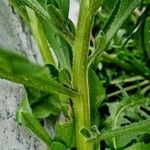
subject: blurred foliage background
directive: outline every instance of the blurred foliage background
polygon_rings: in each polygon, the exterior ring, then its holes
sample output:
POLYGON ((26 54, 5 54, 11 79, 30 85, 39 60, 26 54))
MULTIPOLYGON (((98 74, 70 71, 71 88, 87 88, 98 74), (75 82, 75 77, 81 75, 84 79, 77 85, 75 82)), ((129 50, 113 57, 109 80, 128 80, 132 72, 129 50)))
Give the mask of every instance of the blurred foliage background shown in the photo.
MULTIPOLYGON (((121 126, 142 120, 150 118, 150 104, 130 105, 126 105, 128 101, 137 101, 142 98, 149 98, 150 94, 150 80, 149 82, 150 74, 150 26, 150 5, 149 0, 144 0, 141 4, 139 8, 135 9, 133 13, 129 16, 110 43, 110 45, 104 53, 102 53, 92 65, 97 75, 102 82, 106 91, 106 96, 104 101, 102 105, 99 109, 100 114, 100 118, 104 121, 104 124, 98 127, 103 130, 104 127, 109 126, 121 126), (113 117, 112 114, 119 114, 119 118, 116 124, 115 119, 111 122, 109 118, 113 117), (120 108, 122 105, 123 111, 120 108), (125 106, 123 109, 123 105, 125 106)), ((93 28, 91 38, 91 47, 93 46, 93 42, 95 38, 98 33, 104 26, 107 19, 113 8, 114 4, 116 0, 106 0, 95 16, 93 28)), ((129 140, 122 140, 125 138, 119 138, 120 142, 118 143, 117 148, 126 147, 137 142, 141 142, 150 143, 150 134, 146 134, 139 137, 129 137, 129 140)), ((112 142, 107 142, 102 141, 101 144, 104 149, 108 146, 109 148, 113 149, 112 142)))

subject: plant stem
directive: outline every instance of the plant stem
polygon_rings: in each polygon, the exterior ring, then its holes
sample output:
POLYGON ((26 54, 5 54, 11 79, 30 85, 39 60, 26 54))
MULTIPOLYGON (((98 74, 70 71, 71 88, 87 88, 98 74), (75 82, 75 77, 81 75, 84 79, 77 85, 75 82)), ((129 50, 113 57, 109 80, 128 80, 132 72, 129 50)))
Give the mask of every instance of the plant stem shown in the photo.
POLYGON ((90 126, 90 104, 89 97, 88 78, 88 54, 90 37, 90 33, 93 19, 93 15, 90 13, 89 4, 86 0, 81 0, 80 3, 80 7, 78 23, 77 28, 77 34, 75 39, 74 48, 73 68, 73 83, 75 88, 80 94, 80 96, 75 97, 73 102, 74 110, 75 124, 75 128, 76 144, 77 150, 92 150, 93 146, 92 142, 88 143, 86 143, 86 139, 82 136, 80 132, 82 128, 89 128, 90 126))

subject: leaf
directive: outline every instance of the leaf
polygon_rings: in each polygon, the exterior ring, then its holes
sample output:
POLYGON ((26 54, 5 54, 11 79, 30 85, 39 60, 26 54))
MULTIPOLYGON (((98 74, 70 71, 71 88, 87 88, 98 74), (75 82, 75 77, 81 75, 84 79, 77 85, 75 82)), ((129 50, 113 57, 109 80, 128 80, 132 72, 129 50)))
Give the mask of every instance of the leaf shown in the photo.
POLYGON ((44 32, 42 25, 38 19, 35 12, 31 9, 32 8, 27 7, 26 8, 30 22, 30 26, 31 26, 32 33, 38 44, 41 54, 43 58, 44 63, 47 64, 54 64, 54 61, 52 53, 50 49, 45 35, 44 32))
POLYGON ((47 6, 47 9, 49 14, 53 19, 56 24, 62 26, 62 25, 65 26, 64 18, 59 9, 57 9, 53 4, 52 6, 51 4, 47 6))
POLYGON ((133 136, 145 133, 150 133, 150 129, 149 128, 150 124, 150 120, 145 120, 143 121, 142 121, 130 124, 131 125, 126 125, 117 129, 111 130, 106 131, 99 134, 97 138, 93 139, 89 139, 89 143, 92 140, 100 140, 98 141, 106 140, 110 140, 108 139, 112 140, 115 137, 119 137, 117 138, 124 136, 124 137, 128 135, 133 136))
POLYGON ((129 54, 124 52, 120 52, 117 57, 119 57, 116 59, 124 61, 126 63, 131 67, 132 71, 138 74, 147 78, 149 78, 150 74, 150 71, 148 67, 146 66, 145 62, 143 62, 139 59, 137 58, 139 57, 135 58, 137 57, 132 54, 129 54))
POLYGON ((145 37, 144 35, 144 43, 146 51, 149 57, 150 57, 150 31, 149 33, 150 29, 150 18, 149 16, 146 20, 145 24, 144 33, 145 37))
POLYGON ((70 0, 48 0, 47 4, 50 5, 51 4, 58 8, 60 12, 63 16, 66 22, 67 22, 68 18, 69 10, 70 0))
POLYGON ((141 0, 134 0, 130 1, 124 0, 117 0, 112 12, 104 27, 102 31, 106 34, 106 39, 107 39, 106 43, 108 44, 113 37, 124 22, 132 12, 141 2, 141 0))
POLYGON ((72 78, 70 72, 66 69, 61 69, 59 72, 59 81, 63 84, 71 87, 72 85, 71 86, 72 78))
POLYGON ((39 137, 49 146, 51 145, 52 141, 51 137, 48 134, 45 130, 41 125, 40 123, 32 113, 31 106, 30 108, 29 102, 27 97, 27 93, 22 101, 20 106, 18 110, 17 111, 16 118, 18 122, 28 128, 39 137))
POLYGON ((49 25, 46 21, 44 21, 42 22, 45 32, 45 34, 50 45, 54 51, 58 60, 59 64, 60 69, 61 68, 65 68, 69 70, 71 72, 72 57, 72 53, 71 48, 67 42, 61 37, 59 35, 56 30, 49 25))
POLYGON ((58 8, 58 5, 56 0, 47 0, 47 5, 53 4, 54 5, 58 8))
MULTIPOLYGON (((113 9, 110 16, 107 21, 102 30, 102 31, 100 31, 97 38, 101 35, 101 32, 102 32, 105 38, 104 43, 106 43, 101 45, 99 44, 100 49, 96 49, 96 52, 90 57, 90 61, 92 61, 97 58, 97 56, 101 54, 102 50, 105 50, 108 46, 110 42, 119 29, 123 24, 125 20, 126 20, 136 7, 140 6, 138 5, 143 1, 141 0, 134 0, 130 1, 124 0, 117 0, 113 9), (103 49, 101 48, 102 46, 103 48, 103 49)), ((97 41, 96 43, 98 43, 97 41)))
POLYGON ((80 132, 83 136, 87 138, 91 138, 91 134, 89 130, 87 128, 83 128, 80 132))
POLYGON ((124 149, 125 150, 149 150, 150 148, 150 144, 141 143, 137 143, 124 149))
POLYGON ((90 68, 89 71, 89 87, 90 99, 91 113, 92 125, 97 124, 99 119, 98 116, 99 116, 98 113, 97 109, 98 109, 105 97, 105 89, 104 89, 102 84, 100 80, 94 71, 90 68))
POLYGON ((36 0, 45 10, 47 6, 47 0, 36 0))
POLYGON ((50 150, 67 150, 67 148, 61 143, 57 142, 53 142, 50 148, 50 150))
POLYGON ((101 51, 105 49, 106 43, 106 39, 105 35, 102 31, 100 32, 99 33, 96 38, 95 41, 94 45, 96 50, 100 50, 101 51))
MULTIPOLYGON (((126 116, 130 117, 132 116, 136 117, 138 116, 133 114, 136 114, 135 109, 137 107, 143 104, 148 104, 150 101, 150 99, 138 96, 134 96, 130 97, 126 96, 122 101, 113 103, 107 103, 107 104, 109 108, 110 115, 107 119, 107 125, 109 129, 111 128, 112 130, 116 129, 125 124, 129 124, 132 123, 128 119, 123 116, 126 116), (132 110, 133 108, 133 111, 129 113, 128 114, 128 110, 132 110)), ((131 140, 135 138, 135 139, 137 138, 130 134, 128 135, 113 139, 114 148, 119 148, 124 146, 128 144, 131 140), (127 140, 124 140, 125 139, 127 140)), ((137 120, 139 121, 140 119, 138 118, 137 120)), ((136 119, 135 117, 134 119, 136 119)))
POLYGON ((76 33, 76 29, 74 24, 73 23, 70 19, 68 19, 67 24, 70 31, 75 38, 76 33))
POLYGON ((24 7, 27 6, 31 8, 33 10, 46 21, 56 30, 59 35, 61 35, 61 37, 63 37, 71 46, 73 41, 73 37, 72 35, 67 28, 67 27, 61 24, 58 24, 58 22, 55 18, 51 18, 53 17, 53 14, 49 15, 47 11, 35 0, 23 0, 23 3, 25 4, 20 5, 24 7))
POLYGON ((47 67, 49 71, 50 76, 56 80, 58 80, 59 72, 54 65, 48 64, 44 66, 47 67))
POLYGON ((58 139, 61 141, 63 141, 63 142, 67 147, 71 147, 73 141, 74 133, 74 123, 72 119, 72 118, 67 119, 66 117, 66 120, 62 121, 58 121, 55 125, 56 134, 58 139))
POLYGON ((66 21, 68 18, 69 10, 70 0, 56 0, 58 4, 59 8, 63 15, 66 21))
POLYGON ((26 90, 28 97, 29 102, 31 106, 35 103, 42 99, 45 95, 46 95, 48 94, 44 92, 36 89, 34 88, 30 88, 26 87, 26 90))
POLYGON ((27 12, 25 7, 20 7, 21 4, 22 6, 22 2, 17 0, 10 0, 8 1, 12 4, 10 5, 14 5, 13 6, 21 16, 25 22, 29 25, 29 20, 27 12))
POLYGON ((35 103, 34 104, 32 107, 32 111, 36 118, 43 119, 51 115, 56 115, 54 116, 59 115, 57 114, 61 112, 61 104, 59 100, 58 96, 54 95, 48 95, 42 98, 42 99, 35 103))
POLYGON ((72 97, 76 95, 76 92, 73 90, 69 88, 65 87, 61 84, 49 76, 48 72, 45 68, 34 64, 29 61, 24 57, 20 55, 16 54, 12 52, 8 52, 8 51, 2 48, 0 48, 0 77, 3 78, 10 80, 17 83, 20 83, 26 86, 27 87, 31 87, 44 91, 52 93, 51 92, 57 93, 56 92, 64 94, 72 97))

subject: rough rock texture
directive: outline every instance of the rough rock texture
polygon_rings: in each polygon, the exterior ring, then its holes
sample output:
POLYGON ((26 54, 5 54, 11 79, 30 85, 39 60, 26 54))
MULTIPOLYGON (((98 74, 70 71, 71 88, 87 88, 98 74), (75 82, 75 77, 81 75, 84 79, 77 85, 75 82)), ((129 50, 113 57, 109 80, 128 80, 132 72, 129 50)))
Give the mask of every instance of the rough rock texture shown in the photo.
MULTIPOLYGON (((39 139, 28 130, 18 124, 15 119, 15 115, 18 105, 19 105, 24 93, 24 89, 22 85, 16 84, 6 80, 0 79, 0 150, 46 150, 46 145, 39 139)), ((18 52, 20 52, 33 62, 41 64, 42 62, 41 56, 38 51, 37 45, 36 45, 34 40, 30 33, 22 21, 16 14, 12 7, 10 5, 8 1, 9 0, 0 0, 0 46, 6 47, 10 49, 15 50, 18 52)), ((77 0, 70 0, 71 4, 71 8, 70 15, 71 16, 76 25, 77 20, 77 16, 76 18, 78 8, 77 5, 77 0)), ((50 126, 49 125, 49 130, 51 130, 50 126)), ((50 124, 50 121, 46 123, 50 124)))

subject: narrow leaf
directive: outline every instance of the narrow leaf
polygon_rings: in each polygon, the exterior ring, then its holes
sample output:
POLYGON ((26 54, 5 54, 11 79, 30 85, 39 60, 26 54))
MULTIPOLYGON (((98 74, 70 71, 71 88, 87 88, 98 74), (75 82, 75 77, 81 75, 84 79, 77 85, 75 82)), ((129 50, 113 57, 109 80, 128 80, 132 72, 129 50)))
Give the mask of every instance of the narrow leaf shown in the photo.
MULTIPOLYGON (((146 133, 150 133, 150 127, 149 129, 150 124, 150 120, 143 120, 145 121, 136 122, 138 123, 133 123, 129 125, 124 126, 117 129, 106 131, 102 133, 100 133, 98 137, 94 140, 97 140, 98 138, 99 141, 111 139, 115 137, 119 137, 124 136, 129 134, 132 135, 132 136, 141 134, 146 133)), ((93 140, 95 139, 89 139, 89 141, 93 140)))
POLYGON ((28 128, 39 137, 49 146, 51 145, 52 141, 51 137, 48 134, 45 130, 41 125, 40 123, 32 113, 32 111, 30 107, 29 100, 28 102, 27 93, 22 101, 20 106, 18 110, 17 111, 16 118, 18 122, 28 128))
POLYGON ((34 64, 29 61, 24 57, 20 55, 10 52, 2 48, 0 48, 0 77, 6 79, 10 80, 14 82, 23 84, 24 85, 27 87, 32 87, 43 91, 50 92, 56 92, 64 94, 72 97, 73 96, 77 95, 75 91, 70 88, 65 87, 60 83, 56 81, 52 78, 50 76, 45 68, 34 64))
POLYGON ((103 27, 103 32, 106 33, 106 37, 107 41, 106 43, 109 43, 110 41, 121 26, 127 18, 132 12, 141 2, 141 0, 134 0, 130 1, 126 0, 117 0, 116 4, 106 24, 104 28, 103 27))
POLYGON ((53 56, 52 56, 49 45, 48 44, 46 37, 44 33, 44 31, 42 25, 38 19, 35 13, 31 8, 27 7, 26 8, 30 22, 30 27, 31 25, 32 32, 34 36, 34 37, 36 40, 40 49, 41 54, 43 58, 44 63, 47 64, 54 64, 53 56))
POLYGON ((73 39, 74 39, 72 35, 66 27, 59 24, 58 25, 56 21, 55 23, 55 20, 51 17, 53 16, 50 16, 46 10, 35 0, 23 0, 23 4, 24 3, 22 6, 24 7, 25 5, 31 8, 32 9, 40 16, 45 20, 48 21, 49 24, 52 25, 53 29, 54 27, 58 33, 59 34, 71 45, 72 45, 73 39))
POLYGON ((69 10, 70 0, 56 0, 58 4, 60 10, 65 18, 66 21, 68 18, 69 10))
MULTIPOLYGON (((103 29, 101 30, 103 31, 100 31, 98 35, 99 35, 103 32, 106 38, 105 43, 105 50, 106 48, 109 44, 112 39, 124 22, 129 16, 133 11, 141 2, 143 0, 134 0, 130 1, 126 0, 117 0, 115 5, 112 11, 110 16, 107 21, 103 29)), ((90 62, 97 58, 101 53, 102 51, 102 49, 96 49, 96 51, 92 56, 91 54, 90 62)), ((103 44, 102 45, 103 47, 103 44)), ((104 48, 103 49, 104 51, 104 48)))

